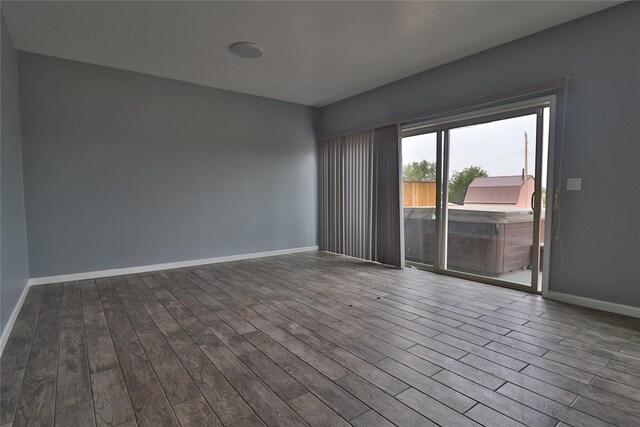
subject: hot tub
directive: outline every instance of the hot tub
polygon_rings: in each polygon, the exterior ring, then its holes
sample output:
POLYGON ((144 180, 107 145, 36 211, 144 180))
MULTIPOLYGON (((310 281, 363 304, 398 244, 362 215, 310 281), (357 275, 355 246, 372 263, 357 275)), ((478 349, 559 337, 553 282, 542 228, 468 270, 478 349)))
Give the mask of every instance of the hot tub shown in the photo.
MULTIPOLYGON (((472 272, 487 275, 497 275, 530 267, 533 238, 533 212, 527 209, 506 207, 485 206, 481 207, 477 206, 449 206, 447 266, 451 269, 472 272)), ((436 250, 435 243, 435 207, 404 207, 405 231, 405 260, 428 264, 433 264, 436 250)))

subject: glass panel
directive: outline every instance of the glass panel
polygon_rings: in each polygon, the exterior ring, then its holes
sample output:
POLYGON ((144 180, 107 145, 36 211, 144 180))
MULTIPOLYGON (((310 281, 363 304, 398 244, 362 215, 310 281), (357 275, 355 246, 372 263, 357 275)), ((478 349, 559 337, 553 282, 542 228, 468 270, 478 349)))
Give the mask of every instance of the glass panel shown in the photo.
POLYGON ((405 249, 405 260, 430 265, 434 264, 436 253, 436 170, 437 136, 436 132, 404 138, 402 140, 403 172, 403 194, 405 249))
MULTIPOLYGON (((499 279, 530 287, 532 279, 532 260, 534 220, 532 201, 536 179, 542 179, 542 188, 546 187, 546 161, 544 165, 542 177, 535 177, 536 151, 536 114, 452 129, 450 133, 449 154, 447 241, 447 269, 499 279)), ((542 158, 546 159, 546 149, 542 158)))

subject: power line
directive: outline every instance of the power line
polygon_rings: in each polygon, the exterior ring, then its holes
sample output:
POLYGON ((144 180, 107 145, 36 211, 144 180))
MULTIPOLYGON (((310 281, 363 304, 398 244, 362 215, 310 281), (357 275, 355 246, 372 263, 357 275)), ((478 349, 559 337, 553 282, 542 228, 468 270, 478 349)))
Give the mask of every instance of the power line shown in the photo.
POLYGON ((512 153, 497 159, 491 161, 483 164, 479 167, 483 167, 488 165, 505 159, 509 157, 513 156, 517 154, 521 154, 523 152, 520 150, 517 151, 512 153))

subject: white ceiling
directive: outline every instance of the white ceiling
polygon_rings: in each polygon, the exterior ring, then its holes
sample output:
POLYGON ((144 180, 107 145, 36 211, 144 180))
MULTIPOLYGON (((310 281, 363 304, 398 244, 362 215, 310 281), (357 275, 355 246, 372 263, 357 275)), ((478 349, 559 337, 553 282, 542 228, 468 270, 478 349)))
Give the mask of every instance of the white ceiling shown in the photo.
POLYGON ((390 2, 160 2, 151 1, 135 2, 20 2, 2 1, 2 9, 16 47, 21 50, 81 61, 314 106, 321 106, 422 71, 597 11, 622 2, 602 1, 548 1, 390 2), (256 61, 236 58, 228 52, 228 45, 237 41, 254 41, 264 46, 264 56, 256 61))

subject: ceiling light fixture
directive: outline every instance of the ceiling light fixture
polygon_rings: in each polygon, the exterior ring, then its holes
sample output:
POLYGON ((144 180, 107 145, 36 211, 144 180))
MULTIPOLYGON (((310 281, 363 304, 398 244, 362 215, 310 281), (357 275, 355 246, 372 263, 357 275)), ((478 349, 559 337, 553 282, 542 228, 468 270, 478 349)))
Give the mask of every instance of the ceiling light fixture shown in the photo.
POLYGON ((234 54, 242 58, 253 59, 261 57, 263 53, 263 48, 256 43, 250 42, 237 42, 229 45, 229 50, 234 54))

